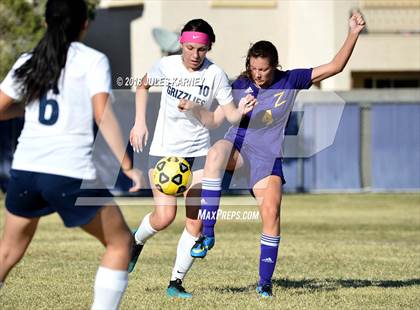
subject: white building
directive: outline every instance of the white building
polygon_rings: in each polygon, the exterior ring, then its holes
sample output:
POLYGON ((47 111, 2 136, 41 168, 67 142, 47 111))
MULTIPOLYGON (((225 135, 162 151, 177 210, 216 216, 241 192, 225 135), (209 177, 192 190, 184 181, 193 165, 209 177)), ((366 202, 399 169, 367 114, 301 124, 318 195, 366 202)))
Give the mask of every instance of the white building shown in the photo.
POLYGON ((234 78, 243 69, 245 56, 250 43, 263 39, 272 41, 278 48, 281 65, 284 69, 317 66, 330 61, 341 46, 347 34, 349 16, 352 9, 359 9, 364 15, 367 22, 367 32, 361 36, 351 59, 343 73, 321 83, 321 88, 327 90, 348 90, 354 88, 411 87, 420 87, 420 0, 258 0, 114 0, 101 1, 101 8, 139 5, 143 6, 142 16, 131 23, 131 71, 135 77, 141 77, 162 54, 152 35, 152 28, 159 27, 172 31, 179 32, 186 21, 195 18, 203 18, 212 25, 216 34, 216 43, 208 56, 228 73, 230 78, 234 78))

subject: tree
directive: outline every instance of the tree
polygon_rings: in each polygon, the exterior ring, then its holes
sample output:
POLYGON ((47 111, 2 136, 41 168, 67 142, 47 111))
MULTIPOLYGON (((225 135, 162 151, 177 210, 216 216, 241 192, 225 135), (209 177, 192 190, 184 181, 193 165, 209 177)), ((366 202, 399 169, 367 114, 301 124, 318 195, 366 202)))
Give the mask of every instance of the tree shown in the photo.
MULTIPOLYGON (((0 0, 0 81, 3 79, 21 53, 32 50, 43 34, 45 29, 44 22, 44 12, 46 0, 31 1, 23 0, 0 0)), ((88 0, 89 16, 92 20, 94 16, 94 11, 100 0, 88 0)))
POLYGON ((31 4, 24 0, 0 0, 0 80, 3 80, 8 71, 21 53, 31 50, 39 39, 41 38, 43 31, 43 20, 40 14, 36 12, 31 4))

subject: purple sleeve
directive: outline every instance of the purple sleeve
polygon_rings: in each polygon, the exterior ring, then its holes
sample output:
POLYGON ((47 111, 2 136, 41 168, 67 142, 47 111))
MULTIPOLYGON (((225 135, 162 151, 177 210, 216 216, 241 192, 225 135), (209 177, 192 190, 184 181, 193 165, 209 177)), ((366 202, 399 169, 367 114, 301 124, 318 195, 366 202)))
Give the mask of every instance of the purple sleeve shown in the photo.
POLYGON ((238 103, 242 97, 246 96, 246 90, 248 87, 249 81, 246 79, 242 77, 237 78, 232 84, 232 91, 233 97, 235 102, 238 103))
POLYGON ((236 79, 232 84, 232 88, 235 89, 242 89, 246 88, 246 80, 245 82, 244 78, 240 77, 236 79))
POLYGON ((290 83, 294 86, 295 89, 308 89, 311 87, 312 83, 312 78, 311 80, 312 72, 312 68, 308 68, 310 69, 298 69, 290 70, 288 79, 290 83))

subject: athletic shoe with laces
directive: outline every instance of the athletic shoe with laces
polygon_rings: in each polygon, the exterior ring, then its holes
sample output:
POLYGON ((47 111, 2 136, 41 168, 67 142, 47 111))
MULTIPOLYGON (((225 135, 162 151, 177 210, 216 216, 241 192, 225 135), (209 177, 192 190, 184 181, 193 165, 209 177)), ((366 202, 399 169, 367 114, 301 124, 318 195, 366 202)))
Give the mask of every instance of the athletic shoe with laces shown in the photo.
MULTIPOLYGON (((128 272, 131 273, 134 269, 137 262, 139 256, 144 246, 143 244, 137 244, 134 237, 134 242, 133 243, 131 254, 131 258, 128 267, 128 272)), ((133 231, 133 237, 136 234, 137 230, 138 229, 134 230, 133 231)))
POLYGON ((270 284, 266 284, 261 286, 259 285, 257 286, 256 291, 260 296, 260 297, 265 298, 272 298, 273 294, 272 293, 272 286, 270 284))
POLYGON ((204 258, 209 250, 212 249, 215 243, 215 238, 202 235, 198 240, 197 240, 192 248, 191 247, 190 255, 195 258, 204 258))
POLYGON ((183 298, 185 299, 192 298, 192 294, 187 292, 186 291, 182 285, 182 280, 178 279, 169 282, 169 285, 166 292, 169 297, 183 298))

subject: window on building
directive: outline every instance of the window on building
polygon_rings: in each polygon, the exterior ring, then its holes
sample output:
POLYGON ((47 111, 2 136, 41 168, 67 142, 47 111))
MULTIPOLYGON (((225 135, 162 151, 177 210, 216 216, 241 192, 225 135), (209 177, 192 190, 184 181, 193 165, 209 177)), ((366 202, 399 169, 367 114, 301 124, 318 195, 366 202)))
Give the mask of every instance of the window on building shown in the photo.
POLYGON ((277 6, 277 0, 210 0, 210 5, 213 7, 222 7, 249 8, 272 8, 277 6))
POLYGON ((369 89, 392 88, 420 88, 420 71, 408 71, 396 72, 352 72, 352 80, 353 88, 357 89, 364 88, 369 89))

